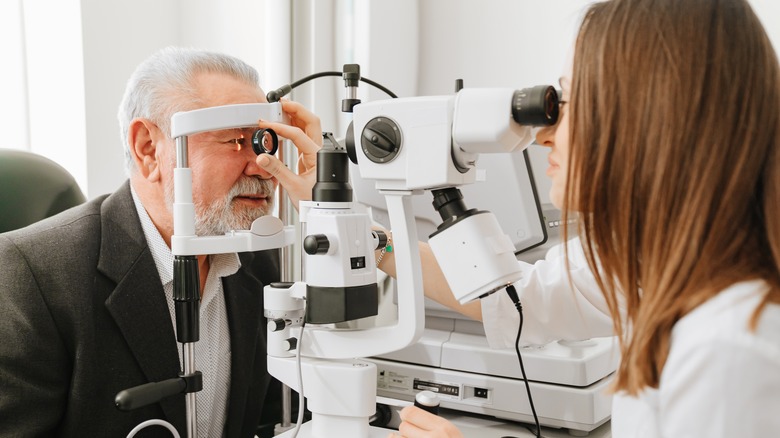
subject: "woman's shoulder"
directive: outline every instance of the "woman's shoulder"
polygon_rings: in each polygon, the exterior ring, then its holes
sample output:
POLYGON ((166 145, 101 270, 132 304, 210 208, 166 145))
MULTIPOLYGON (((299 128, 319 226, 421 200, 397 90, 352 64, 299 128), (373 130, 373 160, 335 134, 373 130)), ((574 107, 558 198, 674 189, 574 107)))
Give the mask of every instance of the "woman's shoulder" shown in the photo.
POLYGON ((772 436, 780 427, 780 419, 775 412, 780 396, 780 334, 780 305, 770 304, 763 309, 755 331, 751 329, 751 321, 768 287, 765 282, 759 280, 737 283, 725 289, 678 321, 673 330, 670 350, 661 375, 658 392, 659 422, 663 436, 701 436, 714 437, 737 436, 772 436))
POLYGON ((770 345, 780 350, 780 305, 769 303, 760 314, 754 331, 751 326, 751 322, 769 286, 762 280, 751 280, 734 284, 722 291, 687 314, 676 323, 672 333, 672 348, 685 344, 718 343, 721 348, 725 347, 724 343, 732 343, 748 347, 764 347, 770 345))

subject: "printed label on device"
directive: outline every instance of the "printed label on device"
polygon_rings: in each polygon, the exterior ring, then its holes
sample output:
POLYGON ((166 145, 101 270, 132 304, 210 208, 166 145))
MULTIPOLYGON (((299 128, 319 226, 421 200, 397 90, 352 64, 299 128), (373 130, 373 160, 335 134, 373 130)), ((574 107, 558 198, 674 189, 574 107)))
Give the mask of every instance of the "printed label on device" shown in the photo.
POLYGON ((417 379, 414 379, 413 388, 416 390, 427 390, 443 395, 458 397, 460 393, 460 389, 459 386, 440 383, 417 379))

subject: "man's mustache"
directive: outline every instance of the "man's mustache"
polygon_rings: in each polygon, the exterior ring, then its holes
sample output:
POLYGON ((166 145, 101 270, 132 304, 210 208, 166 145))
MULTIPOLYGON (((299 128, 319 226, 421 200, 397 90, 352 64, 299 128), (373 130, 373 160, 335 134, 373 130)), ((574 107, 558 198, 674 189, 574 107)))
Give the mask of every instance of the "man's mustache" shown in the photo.
POLYGON ((234 197, 252 195, 262 197, 272 200, 275 193, 275 188, 272 180, 265 180, 258 177, 242 177, 233 186, 228 194, 228 198, 232 200, 234 197))

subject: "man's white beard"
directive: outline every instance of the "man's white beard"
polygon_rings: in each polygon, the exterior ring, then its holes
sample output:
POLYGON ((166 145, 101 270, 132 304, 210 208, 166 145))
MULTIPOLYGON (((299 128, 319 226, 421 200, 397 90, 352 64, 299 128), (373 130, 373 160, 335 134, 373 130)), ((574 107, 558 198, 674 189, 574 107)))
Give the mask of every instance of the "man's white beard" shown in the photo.
MULTIPOLYGON (((195 202, 195 233, 199 236, 221 235, 231 230, 248 230, 255 219, 273 212, 274 195, 275 191, 273 182, 256 177, 242 176, 231 189, 227 195, 221 199, 208 204, 200 202, 195 202), (247 207, 232 201, 236 196, 252 194, 259 196, 265 196, 267 202, 265 207, 255 208, 247 207)), ((165 186, 166 202, 171 212, 173 211, 174 195, 173 181, 165 186)))

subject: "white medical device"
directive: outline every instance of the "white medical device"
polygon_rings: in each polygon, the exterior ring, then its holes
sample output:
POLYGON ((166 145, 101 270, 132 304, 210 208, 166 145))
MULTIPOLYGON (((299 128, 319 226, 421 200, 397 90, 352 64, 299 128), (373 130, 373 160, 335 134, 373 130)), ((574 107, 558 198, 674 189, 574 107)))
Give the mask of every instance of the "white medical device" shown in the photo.
MULTIPOLYGON (((405 156, 400 153, 385 167, 364 157, 359 167, 362 180, 354 186, 357 200, 370 206, 376 220, 389 227, 385 212, 388 208, 379 198, 385 187, 406 184, 421 188, 463 184, 464 200, 494 212, 505 231, 511 231, 512 248, 506 248, 502 237, 480 241, 482 229, 497 230, 492 224, 484 228, 474 214, 472 224, 440 233, 430 226, 436 215, 429 196, 414 196, 413 208, 418 230, 427 225, 429 231, 418 236, 422 241, 432 235, 429 241, 455 295, 462 303, 503 285, 502 271, 507 273, 507 279, 515 278, 516 257, 531 262, 544 257, 544 251, 534 250, 534 258, 518 253, 509 258, 509 253, 522 251, 549 237, 556 244, 561 224, 556 209, 545 210, 543 223, 533 223, 535 203, 527 189, 534 179, 527 173, 525 157, 519 153, 531 139, 524 136, 515 149, 497 146, 489 130, 483 131, 485 148, 490 152, 515 151, 510 154, 483 154, 475 165, 486 172, 484 181, 478 181, 481 175, 465 175, 455 171, 458 162, 469 162, 468 154, 462 150, 453 151, 450 166, 449 150, 473 147, 478 150, 479 141, 463 141, 464 129, 455 129, 462 119, 440 120, 451 112, 441 109, 451 105, 452 114, 468 114, 474 122, 483 114, 491 119, 467 125, 473 133, 483 126, 508 136, 503 126, 494 121, 498 116, 482 105, 492 93, 471 97, 469 93, 480 94, 478 89, 462 89, 459 94, 470 98, 458 100, 446 97, 403 99, 362 104, 355 108, 355 142, 359 141, 357 125, 373 127, 369 120, 392 120, 398 127, 399 136, 407 146, 411 137, 418 149, 407 148, 405 156), (500 257, 507 264, 484 267, 475 263, 500 257), (370 179, 377 179, 376 190, 366 190, 370 179), (546 236, 540 239, 538 226, 547 227, 546 236), (449 137, 447 123, 454 125, 449 137)), ((407 348, 369 358, 378 368, 378 396, 411 401, 422 390, 435 390, 440 395, 442 407, 516 421, 533 422, 532 409, 522 395, 526 391, 515 351, 491 349, 480 324, 430 301, 426 305, 426 327, 419 341, 407 348)), ((611 400, 607 390, 618 359, 614 338, 598 338, 572 342, 563 341, 524 348, 523 357, 541 422, 545 426, 568 429, 573 434, 587 433, 609 420, 611 400)), ((395 133, 395 127, 384 131, 395 133)))
MULTIPOLYGON (((415 222, 411 207, 411 196, 432 189, 440 199, 438 205, 445 221, 438 231, 443 242, 450 238, 463 242, 455 249, 444 243, 437 245, 437 256, 457 298, 464 302, 492 293, 520 278, 512 241, 502 233, 491 213, 466 210, 455 187, 477 181, 476 163, 479 153, 522 151, 533 139, 531 125, 539 119, 525 119, 539 112, 548 117, 547 124, 557 120, 557 97, 551 86, 520 91, 508 89, 462 90, 453 96, 396 99, 354 105, 354 119, 346 138, 346 151, 364 179, 375 180, 377 189, 385 196, 393 237, 398 289, 398 320, 394 325, 357 330, 336 328, 329 324, 373 315, 372 311, 361 310, 355 316, 348 313, 355 296, 375 293, 365 280, 374 274, 374 250, 381 245, 381 237, 371 233, 369 216, 349 196, 333 200, 318 199, 316 187, 313 202, 301 203, 301 221, 305 228, 304 282, 265 287, 265 303, 268 322, 268 368, 270 373, 300 393, 308 399, 313 418, 299 430, 304 436, 385 437, 388 431, 368 426, 376 406, 377 368, 373 362, 357 358, 386 354, 412 345, 421 336, 424 325, 422 279, 415 222), (488 260, 492 266, 466 264, 452 260, 465 253, 473 260, 488 260), (319 310, 318 300, 336 308, 335 312, 319 310), (296 374, 295 355, 299 354, 301 381, 296 374), (334 299, 321 300, 320 292, 333 292, 334 299), (310 326, 309 320, 325 325, 310 326)), ((333 172, 323 170, 318 156, 318 183, 333 177, 345 187, 346 156, 333 172)), ((296 430, 282 436, 294 436, 296 430)))
POLYGON ((514 255, 515 249, 512 239, 504 233, 491 212, 466 208, 460 192, 456 187, 478 182, 477 161, 479 154, 522 151, 534 140, 532 126, 553 123, 557 118, 557 96, 553 87, 542 86, 518 91, 511 89, 461 89, 453 96, 421 97, 364 103, 354 108, 354 147, 363 153, 356 155, 361 177, 376 180, 376 189, 386 192, 392 190, 433 190, 434 208, 440 213, 443 222, 429 239, 429 243, 456 299, 464 303, 492 293, 520 279, 520 270, 514 255))
MULTIPOLYGON (((318 153, 318 182, 313 191, 313 201, 300 202, 300 216, 304 237, 304 282, 271 285, 264 288, 265 313, 268 320, 268 369, 271 374, 307 398, 312 418, 300 431, 304 436, 325 437, 337 434, 346 437, 386 436, 387 431, 369 427, 369 417, 374 414, 376 403, 376 366, 359 358, 396 350, 411 344, 421 335, 423 326, 422 281, 420 266, 411 262, 419 259, 414 229, 406 231, 405 227, 415 225, 404 212, 408 208, 402 195, 392 197, 393 212, 390 217, 398 227, 397 240, 409 235, 409 242, 396 241, 396 252, 405 262, 398 262, 399 278, 406 292, 398 297, 399 317, 395 325, 364 330, 345 330, 333 328, 331 324, 375 315, 377 310, 377 295, 374 250, 382 243, 379 234, 371 231, 371 223, 364 207, 352 202, 348 182, 347 152, 334 140, 329 140, 318 153), (300 366, 296 365, 296 352, 300 357, 300 366), (297 377, 300 369, 302 380, 297 377)), ((282 436, 291 436, 297 431, 289 431, 282 436)))
MULTIPOLYGON (((551 238, 551 245, 559 242, 560 222, 557 209, 546 209, 539 221, 535 221, 537 204, 530 186, 534 183, 524 154, 519 153, 532 139, 522 135, 533 131, 524 126, 517 147, 506 146, 500 142, 514 133, 501 122, 511 124, 507 113, 500 117, 497 109, 509 91, 464 89, 455 97, 401 99, 362 104, 355 107, 355 143, 360 141, 358 125, 371 128, 388 119, 398 126, 398 135, 408 147, 403 156, 400 151, 389 165, 369 160, 383 152, 358 154, 361 181, 355 178, 356 200, 371 207, 375 219, 386 226, 391 225, 385 214, 389 207, 379 198, 389 185, 407 184, 416 189, 460 185, 466 202, 493 212, 513 242, 513 249, 504 249, 505 270, 471 264, 499 256, 498 251, 479 254, 482 249, 503 248, 503 237, 480 241, 481 226, 474 215, 471 225, 438 233, 432 223, 437 219, 429 196, 413 196, 413 209, 418 229, 427 228, 418 238, 429 241, 455 295, 463 302, 503 285, 502 271, 512 278, 517 257, 529 262, 544 257, 545 246, 509 258, 510 250, 519 253, 551 238), (515 151, 511 154, 495 153, 480 155, 475 174, 455 172, 458 166, 471 169, 469 151, 478 151, 481 143, 488 152, 515 151), (376 190, 367 190, 371 179, 376 179, 376 190), (481 181, 480 170, 487 172, 481 181), (464 114, 474 123, 467 123, 464 114)), ((523 395, 526 390, 514 350, 495 350, 488 346, 481 323, 470 320, 429 300, 426 304, 426 328, 418 341, 406 348, 370 358, 379 371, 377 396, 412 401, 421 390, 435 390, 440 397, 442 407, 516 421, 533 422, 532 409, 523 395)), ((568 429, 571 434, 585 434, 609 420, 611 400, 607 390, 619 356, 613 338, 599 338, 572 342, 563 341, 524 348, 523 358, 541 423, 547 426, 568 429)), ((395 127, 382 132, 395 133, 395 127)), ((488 229, 495 233, 492 223, 488 229)))

